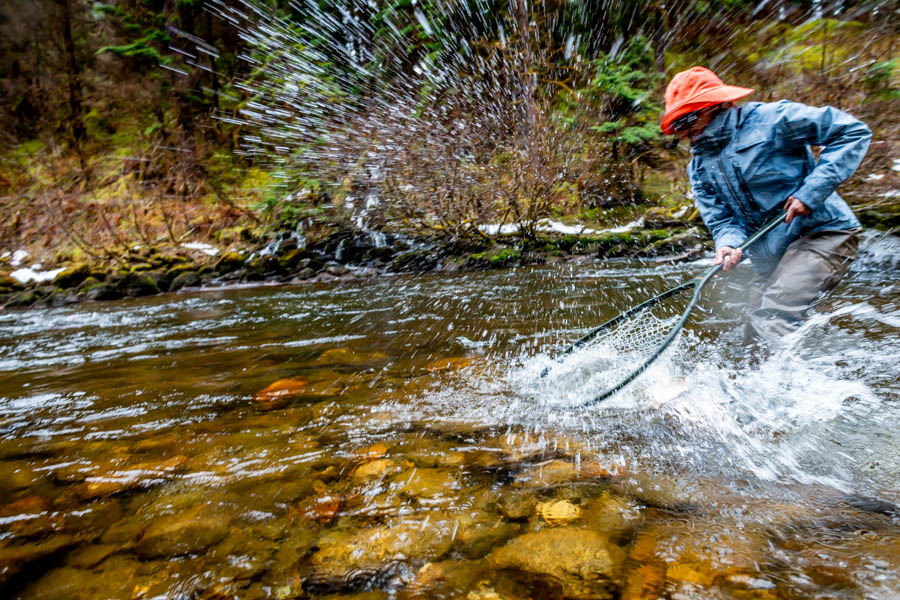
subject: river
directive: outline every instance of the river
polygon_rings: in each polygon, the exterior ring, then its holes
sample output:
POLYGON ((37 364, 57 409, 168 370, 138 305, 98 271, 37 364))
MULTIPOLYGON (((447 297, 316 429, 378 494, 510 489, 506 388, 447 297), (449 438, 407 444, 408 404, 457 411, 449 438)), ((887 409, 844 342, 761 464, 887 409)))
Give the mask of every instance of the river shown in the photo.
POLYGON ((0 589, 13 598, 291 598, 297 597, 554 598, 900 598, 900 382, 900 315, 896 237, 870 234, 849 278, 780 352, 755 366, 740 348, 740 315, 750 267, 721 278, 708 290, 677 346, 632 386, 599 407, 575 407, 585 391, 564 383, 533 385, 554 352, 608 317, 704 270, 708 264, 568 263, 473 273, 386 277, 333 284, 225 288, 63 308, 0 313, 0 589))

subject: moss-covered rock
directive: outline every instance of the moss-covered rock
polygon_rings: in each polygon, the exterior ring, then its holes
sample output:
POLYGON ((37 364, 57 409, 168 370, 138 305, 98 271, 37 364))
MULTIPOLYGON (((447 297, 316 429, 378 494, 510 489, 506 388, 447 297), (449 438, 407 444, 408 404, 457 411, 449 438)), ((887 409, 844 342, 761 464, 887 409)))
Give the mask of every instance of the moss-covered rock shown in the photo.
POLYGON ((104 283, 95 277, 89 276, 74 288, 80 292, 87 290, 102 283, 104 283))
POLYGON ((151 295, 161 292, 156 280, 143 273, 137 272, 131 272, 117 284, 118 291, 127 296, 144 296, 151 295))
POLYGON ((132 263, 129 270, 132 272, 138 272, 151 270, 157 267, 151 262, 147 261, 145 262, 138 262, 132 263))
POLYGON ((423 250, 413 250, 397 255, 394 259, 388 266, 388 270, 392 272, 420 272, 431 271, 435 269, 440 265, 441 259, 433 251, 423 250))
POLYGON ((222 256, 214 265, 214 270, 223 273, 237 269, 243 266, 245 262, 244 256, 236 252, 225 252, 222 256))
POLYGON ((107 275, 106 280, 108 282, 117 285, 130 276, 130 272, 126 269, 114 269, 107 275))
POLYGON ((172 281, 169 288, 170 291, 177 291, 186 287, 197 287, 202 283, 199 274, 195 271, 184 271, 186 272, 179 273, 172 281))
POLYGON ((54 294, 58 289, 53 285, 44 285, 39 287, 34 290, 41 299, 48 298, 54 294))
POLYGON ((170 286, 170 279, 166 271, 160 270, 156 270, 145 273, 144 277, 154 283, 156 288, 160 291, 168 291, 170 286))
POLYGON ((81 264, 66 269, 59 273, 53 280, 53 285, 59 288, 69 288, 78 286, 82 281, 90 275, 90 267, 86 264, 81 264))
POLYGON ((513 263, 518 262, 521 256, 518 250, 514 248, 504 247, 496 247, 486 251, 471 255, 472 261, 483 261, 486 265, 494 268, 499 267, 507 266, 513 263))
POLYGON ((895 229, 900 227, 900 213, 896 209, 892 212, 888 211, 881 212, 872 210, 858 212, 857 214, 863 225, 880 229, 895 229))
POLYGON ((258 257, 245 266, 249 277, 248 278, 257 276, 262 278, 263 277, 275 275, 283 273, 284 271, 280 264, 278 257, 272 254, 258 257))
POLYGON ((294 249, 288 251, 279 259, 279 263, 282 269, 286 271, 295 271, 304 268, 298 264, 304 260, 309 260, 313 258, 313 253, 306 249, 294 249))
POLYGON ((181 274, 187 272, 196 272, 198 268, 197 266, 189 262, 185 262, 177 264, 170 267, 166 270, 166 274, 170 281, 174 282, 175 279, 181 274))
POLYGON ((82 290, 86 300, 93 300, 97 301, 112 300, 122 298, 123 294, 117 287, 116 284, 109 282, 100 282, 82 290))
POLYGON ((13 278, 6 272, 0 272, 0 286, 12 290, 21 290, 25 288, 20 282, 13 278))
POLYGON ((40 296, 32 290, 24 290, 11 296, 6 302, 5 306, 12 307, 24 307, 33 305, 40 300, 40 296))
POLYGON ((110 270, 101 266, 92 266, 90 270, 89 276, 99 281, 103 281, 109 276, 110 270))
POLYGON ((651 243, 633 252, 635 256, 649 257, 667 254, 673 254, 682 253, 690 251, 699 252, 705 247, 710 245, 710 237, 706 235, 697 227, 693 227, 685 231, 673 231, 671 236, 651 242, 651 243))

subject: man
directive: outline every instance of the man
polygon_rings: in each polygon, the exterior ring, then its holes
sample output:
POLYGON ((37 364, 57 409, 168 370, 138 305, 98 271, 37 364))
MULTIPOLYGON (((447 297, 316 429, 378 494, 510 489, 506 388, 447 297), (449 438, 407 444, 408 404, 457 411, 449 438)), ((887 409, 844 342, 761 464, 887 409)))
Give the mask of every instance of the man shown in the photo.
POLYGON ((726 85, 710 70, 698 66, 677 74, 668 85, 665 96, 666 109, 661 121, 662 131, 690 141, 692 156, 687 171, 700 215, 715 239, 715 264, 723 264, 724 272, 734 268, 743 257, 738 245, 784 208, 787 212, 784 222, 747 250, 758 276, 750 297, 744 341, 769 345, 800 326, 810 308, 836 287, 856 256, 861 225, 844 200, 834 190, 856 170, 864 156, 872 135, 867 125, 834 107, 817 108, 786 101, 771 103, 749 102, 736 107, 733 102, 752 93, 752 89, 726 85), (814 158, 811 146, 822 147, 818 160, 814 158))

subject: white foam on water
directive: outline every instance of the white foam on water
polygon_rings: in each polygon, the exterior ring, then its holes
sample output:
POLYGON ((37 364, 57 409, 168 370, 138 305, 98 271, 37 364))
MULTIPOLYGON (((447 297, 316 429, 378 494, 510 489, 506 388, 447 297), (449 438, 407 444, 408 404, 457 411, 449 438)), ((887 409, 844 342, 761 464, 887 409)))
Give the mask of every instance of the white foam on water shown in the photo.
POLYGON ((854 488, 854 475, 860 468, 854 458, 835 450, 835 441, 843 436, 836 429, 851 426, 876 410, 881 401, 864 382, 851 377, 835 363, 844 355, 800 357, 802 348, 835 318, 852 313, 874 320, 873 309, 858 304, 810 319, 806 326, 785 340, 787 346, 753 368, 724 359, 708 342, 701 346, 708 358, 687 347, 701 343, 690 334, 683 336, 630 385, 604 402, 586 408, 581 405, 609 387, 609 379, 591 369, 615 358, 607 349, 595 346, 573 354, 559 364, 548 354, 517 357, 507 367, 458 373, 457 378, 428 393, 408 417, 478 423, 482 426, 582 434, 586 439, 620 446, 627 462, 656 465, 675 464, 700 473, 715 471, 766 482, 815 484, 846 491, 854 488))

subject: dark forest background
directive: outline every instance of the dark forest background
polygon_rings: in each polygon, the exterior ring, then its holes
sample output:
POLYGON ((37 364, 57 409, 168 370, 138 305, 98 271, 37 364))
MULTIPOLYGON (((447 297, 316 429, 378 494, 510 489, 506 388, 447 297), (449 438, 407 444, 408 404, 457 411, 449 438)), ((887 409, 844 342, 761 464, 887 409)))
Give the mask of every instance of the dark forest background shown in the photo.
POLYGON ((235 247, 261 242, 285 229, 303 227, 309 235, 346 225, 358 210, 348 199, 375 193, 383 199, 377 220, 380 228, 405 227, 445 236, 485 235, 474 224, 505 222, 525 223, 518 234, 533 237, 535 222, 544 217, 601 225, 619 223, 649 210, 671 214, 690 203, 682 170, 688 153, 657 129, 665 83, 676 71, 698 64, 709 66, 728 82, 756 88, 755 100, 787 99, 842 107, 870 123, 877 135, 865 165, 845 189, 849 200, 872 221, 896 219, 897 190, 898 15, 895 5, 878 2, 609 1, 482 2, 305 2, 205 3, 199 0, 6 0, 0 12, 0 250, 26 249, 46 262, 109 259, 136 244, 155 246, 201 241, 235 247), (278 76, 258 68, 274 58, 241 32, 262 14, 276 17, 328 60, 319 59, 329 95, 315 101, 336 106, 357 120, 358 139, 325 140, 329 161, 317 161, 314 153, 278 166, 274 153, 249 153, 247 140, 259 126, 241 112, 260 98, 247 83, 279 85, 278 76), (404 163, 376 181, 353 158, 364 155, 390 126, 373 99, 380 95, 404 101, 403 92, 420 99, 419 112, 396 126, 394 161, 404 163), (416 79, 416 66, 429 59, 457 72, 447 82, 469 81, 463 95, 456 84, 437 90, 416 79), (463 39, 473 55, 498 69, 468 72, 452 60, 463 39), (371 63, 366 69, 345 61, 348 44, 371 63), (231 6, 249 17, 237 25, 217 16, 231 6), (456 136, 447 124, 473 122, 470 133, 456 136), (347 26, 320 27, 324 15, 347 26), (474 81, 483 81, 484 97, 473 97, 474 81))

